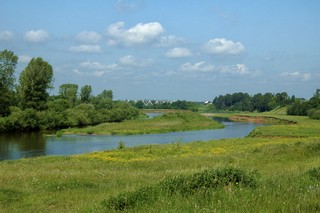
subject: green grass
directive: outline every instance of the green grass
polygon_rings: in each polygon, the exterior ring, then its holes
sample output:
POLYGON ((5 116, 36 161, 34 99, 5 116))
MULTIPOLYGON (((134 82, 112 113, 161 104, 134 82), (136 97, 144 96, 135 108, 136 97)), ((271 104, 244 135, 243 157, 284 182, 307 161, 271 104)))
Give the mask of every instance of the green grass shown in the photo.
POLYGON ((187 111, 180 111, 174 112, 167 113, 161 116, 156 117, 152 119, 147 119, 129 120, 124 122, 118 123, 106 123, 95 126, 83 128, 71 128, 62 130, 57 133, 59 134, 94 134, 121 135, 144 134, 167 133, 167 132, 186 131, 191 130, 210 129, 223 128, 223 125, 214 121, 210 118, 200 115, 200 114, 187 111))
MULTIPOLYGON (((0 212, 114 212, 119 211, 107 204, 112 201, 123 202, 122 198, 131 199, 131 204, 124 209, 125 212, 320 212, 320 184, 319 180, 320 162, 320 122, 311 120, 306 117, 292 117, 276 115, 283 119, 290 119, 298 124, 267 126, 258 129, 263 135, 255 135, 248 138, 215 140, 205 142, 179 143, 164 145, 152 145, 98 152, 66 157, 43 157, 0 162, 0 212), (230 170, 244 176, 254 174, 255 187, 251 187, 229 180, 218 187, 211 187, 202 183, 211 183, 219 180, 218 176, 206 178, 208 172, 226 171, 230 170), (299 137, 293 137, 291 132, 296 132, 299 137), (180 192, 180 185, 186 187, 180 192), (172 193, 168 195, 168 187, 172 193), (295 126, 306 127, 301 129, 295 126)), ((234 173, 226 173, 228 177, 233 177, 234 173)))

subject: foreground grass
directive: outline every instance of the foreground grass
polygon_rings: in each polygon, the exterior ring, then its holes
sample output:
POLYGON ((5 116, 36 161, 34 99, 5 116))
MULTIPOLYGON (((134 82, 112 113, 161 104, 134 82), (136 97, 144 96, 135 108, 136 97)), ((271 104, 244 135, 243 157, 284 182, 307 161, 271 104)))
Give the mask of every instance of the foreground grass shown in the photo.
POLYGON ((304 117, 291 117, 297 124, 285 125, 282 131, 276 132, 269 125, 259 130, 264 133, 263 138, 257 134, 246 138, 217 140, 205 142, 177 143, 166 145, 159 145, 143 146, 127 149, 98 152, 68 157, 46 157, 0 162, 0 212, 112 212, 117 210, 108 207, 108 203, 119 195, 127 196, 136 194, 138 196, 140 192, 158 194, 151 202, 138 199, 135 205, 123 209, 127 212, 320 212, 320 199, 320 122, 316 122, 304 117), (191 194, 175 193, 171 196, 153 190, 161 190, 162 183, 175 177, 191 177, 206 171, 216 171, 217 168, 238 168, 246 173, 255 172, 256 176, 256 187, 247 187, 230 182, 218 188, 202 187, 196 190, 191 194), (296 125, 309 125, 313 127, 312 134, 303 134, 304 130, 300 130, 299 137, 285 136, 288 132, 296 131, 296 125), (152 189, 151 193, 143 189, 152 189))
POLYGON ((167 132, 186 131, 191 130, 210 129, 223 128, 223 125, 219 123, 214 121, 210 118, 201 115, 196 113, 185 111, 179 111, 177 112, 170 112, 152 119, 147 119, 129 120, 124 122, 118 123, 106 123, 95 126, 83 128, 71 128, 59 131, 58 135, 59 134, 94 134, 121 135, 144 134, 167 133, 167 132))

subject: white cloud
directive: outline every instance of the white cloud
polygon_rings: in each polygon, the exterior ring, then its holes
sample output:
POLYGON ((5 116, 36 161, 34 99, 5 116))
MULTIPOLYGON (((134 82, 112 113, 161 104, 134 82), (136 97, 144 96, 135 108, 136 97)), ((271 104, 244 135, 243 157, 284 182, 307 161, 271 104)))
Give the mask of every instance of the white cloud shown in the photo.
POLYGON ((7 30, 5 31, 0 31, 0 40, 7 41, 13 40, 14 39, 14 35, 11 31, 7 30))
POLYGON ((40 29, 41 30, 30 31, 26 32, 25 35, 25 40, 27 40, 27 41, 35 43, 44 42, 49 39, 49 35, 47 31, 40 29))
POLYGON ((239 76, 247 76, 254 77, 259 76, 261 72, 258 70, 252 70, 248 68, 245 64, 225 65, 219 65, 221 66, 211 64, 203 61, 193 64, 189 63, 181 64, 180 69, 184 71, 195 72, 214 72, 218 74, 224 75, 239 76))
POLYGON ((89 76, 100 77, 102 76, 107 72, 103 71, 87 72, 79 71, 78 69, 74 69, 73 72, 78 75, 81 76, 89 76))
POLYGON ((69 49, 69 51, 76 53, 97 53, 101 52, 101 47, 98 45, 79 45, 77 46, 71 46, 69 49))
POLYGON ((192 52, 189 49, 185 48, 174 48, 170 50, 166 53, 167 58, 168 57, 173 58, 188 57, 192 56, 192 52))
POLYGON ((21 55, 18 57, 18 61, 21 63, 29 63, 32 58, 31 56, 25 55, 21 55))
POLYGON ((129 66, 133 66, 144 67, 149 66, 152 62, 152 60, 150 59, 138 59, 131 55, 127 55, 125 56, 120 58, 119 61, 121 64, 129 66))
POLYGON ((182 38, 183 37, 179 37, 172 35, 168 35, 170 36, 161 36, 159 43, 158 45, 157 43, 157 46, 162 47, 170 47, 175 46, 180 44, 184 44, 186 43, 186 39, 182 38))
POLYGON ((187 71, 194 71, 205 72, 214 71, 215 67, 215 66, 209 63, 202 61, 194 64, 188 63, 182 64, 180 68, 182 69, 180 70, 187 71))
POLYGON ((76 37, 77 40, 81 42, 90 43, 98 43, 100 40, 102 36, 99 34, 95 32, 89 31, 82 31, 84 32, 80 32, 76 37))
POLYGON ((123 22, 117 22, 117 23, 110 25, 107 29, 107 35, 111 38, 108 42, 108 45, 114 45, 121 44, 127 46, 149 43, 156 40, 164 31, 164 30, 160 23, 156 22, 145 23, 140 23, 131 28, 127 29, 124 28, 125 23, 123 22))
POLYGON ((105 71, 101 71, 89 72, 84 72, 77 70, 79 69, 75 69, 72 71, 76 74, 80 76, 91 76, 100 77, 104 75, 105 73, 105 71))
POLYGON ((291 79, 296 80, 307 81, 311 80, 312 75, 309 73, 302 73, 297 71, 295 72, 284 72, 280 74, 281 76, 291 79))
POLYGON ((247 75, 251 74, 251 73, 248 68, 245 64, 235 64, 237 65, 225 66, 220 67, 220 73, 226 73, 239 75, 244 76, 242 75, 247 75))
POLYGON ((236 42, 222 38, 217 38, 213 39, 210 39, 204 46, 204 50, 209 53, 212 54, 227 54, 234 55, 242 53, 245 49, 245 48, 241 42, 236 42))
POLYGON ((79 64, 80 67, 83 68, 94 70, 98 70, 99 72, 103 70, 106 71, 112 71, 120 68, 119 67, 117 64, 108 64, 110 65, 99 63, 101 62, 84 61, 79 64))

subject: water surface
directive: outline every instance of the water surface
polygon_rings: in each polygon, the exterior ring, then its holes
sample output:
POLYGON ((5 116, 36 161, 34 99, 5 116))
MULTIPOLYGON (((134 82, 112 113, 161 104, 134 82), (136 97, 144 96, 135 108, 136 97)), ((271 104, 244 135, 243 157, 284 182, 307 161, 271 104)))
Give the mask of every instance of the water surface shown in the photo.
POLYGON ((20 134, 0 134, 0 160, 15 159, 30 157, 50 155, 69 155, 85 153, 104 150, 116 149, 120 141, 124 142, 126 147, 150 144, 165 144, 177 142, 207 141, 208 140, 228 138, 241 138, 247 135, 256 127, 263 124, 236 122, 222 120, 222 122, 226 127, 222 129, 204 130, 181 132, 177 132, 162 134, 136 135, 123 136, 121 135, 65 135, 61 137, 52 136, 48 137, 44 137, 41 132, 26 133, 20 134))

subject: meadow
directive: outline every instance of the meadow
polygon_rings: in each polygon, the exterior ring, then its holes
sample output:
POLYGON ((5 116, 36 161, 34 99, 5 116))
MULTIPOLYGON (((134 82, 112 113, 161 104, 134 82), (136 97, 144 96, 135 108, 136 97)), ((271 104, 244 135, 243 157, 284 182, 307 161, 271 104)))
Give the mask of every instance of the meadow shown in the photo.
POLYGON ((207 129, 214 129, 221 128, 225 127, 221 124, 212 120, 211 118, 206 117, 199 114, 188 111, 177 111, 173 112, 168 112, 161 116, 156 117, 152 119, 127 120, 123 122, 104 123, 99 125, 86 127, 82 128, 70 128, 61 130, 57 133, 58 135, 67 134, 93 134, 116 135, 124 135, 145 134, 149 134, 164 133, 180 131, 196 130, 207 129))
POLYGON ((0 212, 115 212, 119 211, 128 212, 320 212, 320 122, 304 117, 288 116, 276 114, 249 114, 245 116, 267 116, 292 121, 287 124, 271 125, 257 128, 245 138, 202 141, 187 143, 174 142, 168 145, 150 145, 77 155, 66 157, 60 156, 42 157, 0 162, 0 212))

